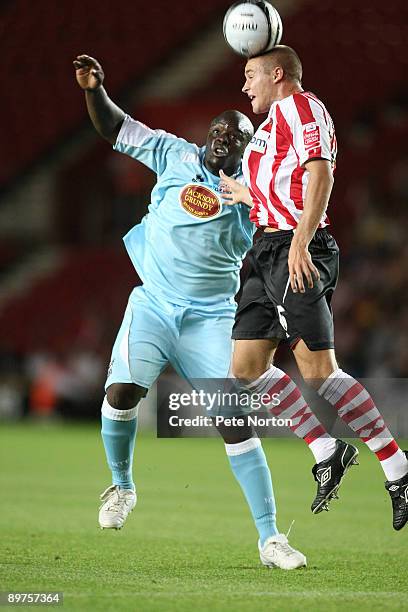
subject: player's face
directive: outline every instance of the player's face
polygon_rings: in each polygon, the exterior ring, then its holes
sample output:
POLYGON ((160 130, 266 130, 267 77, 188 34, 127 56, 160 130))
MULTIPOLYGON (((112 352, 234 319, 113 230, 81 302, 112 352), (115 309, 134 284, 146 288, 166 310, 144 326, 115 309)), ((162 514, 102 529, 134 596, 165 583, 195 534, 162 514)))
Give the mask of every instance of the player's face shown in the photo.
POLYGON ((245 69, 245 83, 242 90, 249 98, 251 103, 252 109, 255 114, 260 114, 268 112, 272 103, 275 99, 276 87, 273 74, 265 72, 265 67, 262 58, 254 58, 247 61, 245 69))
POLYGON ((217 174, 221 168, 228 174, 237 170, 240 164, 244 150, 250 138, 248 134, 234 117, 227 117, 221 118, 211 125, 207 136, 205 158, 205 164, 208 169, 215 174, 217 174))

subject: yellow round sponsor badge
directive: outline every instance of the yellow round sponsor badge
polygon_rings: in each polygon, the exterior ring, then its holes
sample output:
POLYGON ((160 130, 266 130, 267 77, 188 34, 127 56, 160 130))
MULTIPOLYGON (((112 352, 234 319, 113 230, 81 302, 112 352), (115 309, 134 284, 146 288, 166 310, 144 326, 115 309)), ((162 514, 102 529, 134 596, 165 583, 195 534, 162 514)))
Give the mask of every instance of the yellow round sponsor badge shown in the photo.
POLYGON ((202 220, 209 220, 219 215, 221 211, 221 202, 217 194, 210 189, 202 185, 192 184, 188 184, 180 191, 180 202, 183 209, 189 214, 202 220))

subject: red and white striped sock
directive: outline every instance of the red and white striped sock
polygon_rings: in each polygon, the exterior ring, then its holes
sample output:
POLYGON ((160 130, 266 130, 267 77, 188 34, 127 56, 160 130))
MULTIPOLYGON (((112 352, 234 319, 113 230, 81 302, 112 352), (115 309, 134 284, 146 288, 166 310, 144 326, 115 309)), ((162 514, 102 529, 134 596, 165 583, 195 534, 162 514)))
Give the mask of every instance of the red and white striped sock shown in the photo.
POLYGON ((351 376, 337 368, 319 388, 318 393, 328 401, 336 409, 339 416, 376 455, 380 462, 387 479, 391 481, 396 480, 408 473, 408 461, 404 453, 399 447, 386 426, 381 415, 367 390, 351 376))
POLYGON ((270 396, 271 403, 268 407, 268 412, 281 419, 290 419, 292 423, 290 429, 296 436, 303 439, 308 445, 314 456, 317 463, 326 460, 336 449, 336 440, 330 436, 324 427, 310 409, 298 387, 288 375, 275 366, 272 366, 256 380, 246 386, 251 392, 270 396), (273 400, 278 397, 279 405, 274 405, 273 400))

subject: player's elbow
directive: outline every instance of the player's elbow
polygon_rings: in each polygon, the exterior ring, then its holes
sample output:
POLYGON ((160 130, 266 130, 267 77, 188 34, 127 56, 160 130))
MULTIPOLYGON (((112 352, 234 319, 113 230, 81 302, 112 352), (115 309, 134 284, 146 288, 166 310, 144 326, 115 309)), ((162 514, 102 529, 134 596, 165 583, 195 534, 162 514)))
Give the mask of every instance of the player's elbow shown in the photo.
POLYGON ((116 127, 112 128, 105 128, 101 127, 97 130, 101 136, 111 144, 113 145, 115 144, 121 128, 123 121, 122 121, 118 124, 114 126, 116 127))
POLYGON ((334 180, 333 172, 331 164, 328 160, 322 159, 311 159, 305 164, 306 170, 310 173, 310 177, 314 177, 320 180, 325 181, 329 184, 333 184, 334 180))

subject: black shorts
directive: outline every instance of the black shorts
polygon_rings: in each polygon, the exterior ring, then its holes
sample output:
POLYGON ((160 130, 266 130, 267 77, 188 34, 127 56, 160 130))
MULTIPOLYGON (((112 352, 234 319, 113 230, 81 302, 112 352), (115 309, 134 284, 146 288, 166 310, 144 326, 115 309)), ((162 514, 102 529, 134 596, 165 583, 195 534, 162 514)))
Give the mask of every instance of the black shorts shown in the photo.
POLYGON ((320 274, 320 281, 314 280, 314 288, 305 287, 305 293, 293 293, 289 282, 288 255, 293 235, 293 231, 280 231, 263 234, 248 253, 248 272, 243 284, 232 334, 233 339, 262 339, 269 338, 285 340, 293 346, 302 338, 310 350, 320 350, 334 348, 334 334, 332 313, 330 303, 338 278, 338 267, 339 251, 336 241, 326 229, 319 229, 316 233, 309 246, 312 259, 320 274))

